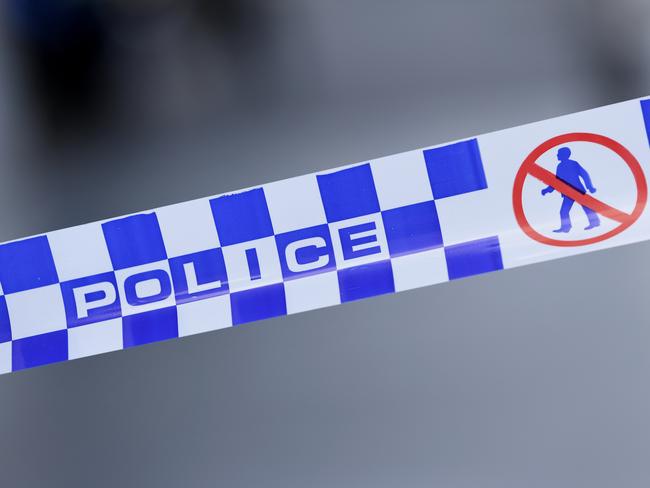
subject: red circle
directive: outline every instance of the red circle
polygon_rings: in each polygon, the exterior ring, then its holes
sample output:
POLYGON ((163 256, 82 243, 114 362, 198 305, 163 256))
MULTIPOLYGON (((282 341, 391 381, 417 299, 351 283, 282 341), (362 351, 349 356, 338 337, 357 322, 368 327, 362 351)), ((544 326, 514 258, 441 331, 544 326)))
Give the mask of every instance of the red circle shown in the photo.
POLYGON ((513 206, 516 219, 522 230, 531 238, 539 242, 550 245, 564 247, 571 247, 587 245, 605 240, 622 232, 633 224, 641 215, 645 207, 647 199, 647 183, 641 166, 633 154, 621 144, 608 137, 591 133, 569 133, 554 137, 536 147, 525 159, 515 177, 513 191, 513 206), (629 218, 613 229, 601 235, 585 239, 570 241, 555 239, 545 236, 534 230, 528 221, 523 211, 522 198, 523 185, 526 178, 529 174, 529 170, 544 153, 558 145, 577 141, 590 142, 604 146, 616 153, 629 167, 633 175, 637 190, 637 197, 635 206, 629 218))

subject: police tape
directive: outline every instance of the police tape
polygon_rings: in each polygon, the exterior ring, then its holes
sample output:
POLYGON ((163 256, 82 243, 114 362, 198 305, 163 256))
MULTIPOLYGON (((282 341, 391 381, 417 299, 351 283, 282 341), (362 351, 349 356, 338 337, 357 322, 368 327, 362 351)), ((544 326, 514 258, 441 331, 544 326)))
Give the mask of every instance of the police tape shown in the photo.
POLYGON ((0 245, 0 372, 4 373, 319 308, 633 242, 650 238, 650 222, 644 213, 647 197, 646 173, 649 169, 650 100, 638 99, 580 113, 243 190, 53 232, 0 245))

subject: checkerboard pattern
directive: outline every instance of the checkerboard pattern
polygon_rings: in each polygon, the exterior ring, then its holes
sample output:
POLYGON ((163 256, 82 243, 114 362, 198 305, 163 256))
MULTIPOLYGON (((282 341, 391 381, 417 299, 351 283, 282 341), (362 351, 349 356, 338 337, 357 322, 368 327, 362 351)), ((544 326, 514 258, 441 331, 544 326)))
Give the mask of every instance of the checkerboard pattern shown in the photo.
POLYGON ((390 293, 500 269, 503 267, 498 236, 490 236, 464 243, 447 238, 440 222, 466 218, 466 210, 454 214, 454 200, 458 195, 484 191, 488 186, 476 138, 440 147, 414 151, 336 170, 294 178, 237 193, 178 204, 148 212, 90 224, 0 245, 0 373, 96 354, 390 293))

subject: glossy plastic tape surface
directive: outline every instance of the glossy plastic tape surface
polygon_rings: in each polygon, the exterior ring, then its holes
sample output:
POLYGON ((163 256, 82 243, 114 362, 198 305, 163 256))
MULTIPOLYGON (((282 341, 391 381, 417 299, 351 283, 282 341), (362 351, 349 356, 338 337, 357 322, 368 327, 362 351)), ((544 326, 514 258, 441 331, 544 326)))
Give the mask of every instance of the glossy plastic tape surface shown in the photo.
POLYGON ((434 147, 409 152, 235 192, 45 234, 0 245, 0 373, 82 357, 414 288, 650 238, 650 224, 645 208, 647 196, 646 174, 649 170, 650 100, 635 100, 434 147))

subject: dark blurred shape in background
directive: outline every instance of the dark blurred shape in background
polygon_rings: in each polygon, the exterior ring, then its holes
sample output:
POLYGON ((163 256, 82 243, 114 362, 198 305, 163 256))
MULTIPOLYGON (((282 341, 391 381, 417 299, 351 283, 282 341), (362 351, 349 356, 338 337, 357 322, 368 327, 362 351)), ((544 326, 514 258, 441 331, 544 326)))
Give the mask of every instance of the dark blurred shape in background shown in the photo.
POLYGON ((274 110, 285 104, 302 106, 301 111, 384 103, 388 99, 396 101, 490 89, 505 92, 513 86, 520 90, 546 84, 545 93, 570 96, 575 89, 586 103, 604 98, 612 101, 643 92, 648 72, 643 62, 649 50, 643 26, 649 11, 643 2, 580 1, 516 2, 508 0, 455 2, 417 2, 411 9, 365 1, 342 2, 235 0, 138 1, 100 0, 11 0, 3 4, 9 42, 2 45, 14 61, 5 75, 26 86, 15 109, 29 114, 35 129, 44 131, 45 143, 59 143, 61 138, 88 137, 89 131, 99 131, 104 139, 114 131, 131 134, 199 126, 222 119, 225 112, 274 110))
POLYGON ((557 81, 555 91, 582 78, 582 92, 601 92, 614 101, 633 91, 642 92, 647 71, 642 63, 648 47, 642 28, 649 10, 640 2, 579 1, 520 3, 506 0, 433 3, 410 9, 367 2, 266 2, 259 0, 167 0, 149 1, 11 0, 5 3, 6 21, 11 41, 5 49, 15 50, 13 76, 20 76, 29 88, 19 110, 31 109, 38 124, 55 138, 92 129, 106 131, 112 124, 156 126, 206 122, 221 108, 279 103, 339 104, 419 96, 432 96, 458 88, 468 90, 525 80, 537 85, 551 68, 557 81), (528 36, 527 43, 512 43, 519 35, 528 36))
MULTIPOLYGON (((7 4, 11 34, 22 65, 21 74, 28 83, 42 128, 53 132, 52 137, 60 137, 68 130, 74 132, 106 128, 106 123, 136 107, 128 104, 124 107, 124 88, 132 83, 145 91, 150 88, 155 91, 157 85, 165 85, 170 77, 179 79, 183 85, 173 95, 183 96, 192 80, 211 70, 218 71, 223 76, 233 76, 252 96, 263 88, 260 83, 255 84, 255 67, 264 61, 269 44, 269 20, 258 0, 212 0, 126 2, 65 0, 54 2, 46 0, 11 0, 7 4), (194 47, 206 51, 205 64, 197 74, 195 66, 163 66, 165 57, 174 58, 173 64, 194 55, 194 47)), ((192 96, 212 98, 211 89, 206 86, 192 96)), ((220 89, 218 83, 211 88, 220 89)))
POLYGON ((11 0, 6 3, 16 47, 19 51, 24 64, 23 75, 29 85, 44 122, 52 130, 70 125, 77 129, 86 124, 88 118, 97 119, 102 116, 102 111, 110 94, 109 83, 111 48, 108 38, 110 21, 100 2, 32 0, 11 0))

